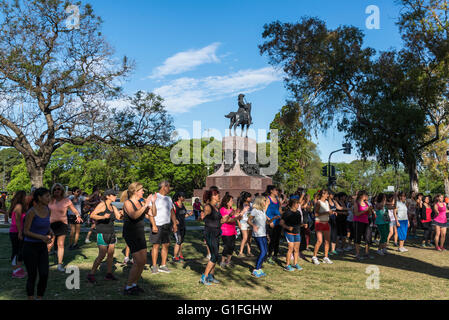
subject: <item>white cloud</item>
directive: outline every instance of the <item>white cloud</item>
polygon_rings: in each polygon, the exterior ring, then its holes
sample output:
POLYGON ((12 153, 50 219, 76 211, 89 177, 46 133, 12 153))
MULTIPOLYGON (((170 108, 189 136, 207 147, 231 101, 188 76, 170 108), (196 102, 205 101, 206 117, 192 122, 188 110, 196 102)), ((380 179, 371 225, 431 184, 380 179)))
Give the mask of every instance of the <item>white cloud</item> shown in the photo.
POLYGON ((154 69, 152 75, 147 78, 153 79, 162 78, 168 75, 173 75, 182 73, 188 71, 192 70, 196 67, 203 64, 214 63, 219 63, 220 59, 216 56, 216 52, 221 43, 216 42, 212 44, 201 49, 195 50, 190 50, 178 53, 170 57, 165 60, 164 64, 154 69))
POLYGON ((253 70, 241 70, 235 73, 223 76, 211 76, 198 79, 185 77, 174 80, 165 85, 154 90, 155 93, 161 96, 165 100, 164 104, 169 112, 174 113, 184 113, 189 111, 193 107, 207 102, 216 101, 242 93, 246 94, 263 89, 272 83, 282 80, 282 72, 269 67, 253 70))

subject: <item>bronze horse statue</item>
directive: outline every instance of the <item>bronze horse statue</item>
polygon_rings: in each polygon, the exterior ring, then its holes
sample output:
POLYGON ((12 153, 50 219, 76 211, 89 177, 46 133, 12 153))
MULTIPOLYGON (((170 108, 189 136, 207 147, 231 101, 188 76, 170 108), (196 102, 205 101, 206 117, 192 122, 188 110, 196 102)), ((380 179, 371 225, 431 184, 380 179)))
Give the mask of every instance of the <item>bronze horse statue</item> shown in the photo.
POLYGON ((246 125, 246 137, 248 137, 248 130, 252 122, 251 112, 252 104, 244 102, 242 93, 239 97, 239 108, 237 112, 232 112, 224 117, 231 119, 231 122, 229 127, 230 131, 234 126, 234 136, 236 136, 236 128, 240 125, 242 131, 241 136, 243 136, 243 132, 246 125))

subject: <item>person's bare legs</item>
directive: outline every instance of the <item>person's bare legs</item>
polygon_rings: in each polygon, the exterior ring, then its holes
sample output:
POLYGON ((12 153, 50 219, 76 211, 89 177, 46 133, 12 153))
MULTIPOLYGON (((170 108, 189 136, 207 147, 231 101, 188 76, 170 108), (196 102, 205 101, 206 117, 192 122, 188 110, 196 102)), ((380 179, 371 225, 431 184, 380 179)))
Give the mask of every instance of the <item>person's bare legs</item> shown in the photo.
POLYGON ((153 267, 156 266, 157 266, 157 262, 159 250, 160 245, 158 244, 153 244, 152 250, 151 253, 152 259, 152 263, 153 267))
POLYGON ((134 263, 131 268, 127 283, 127 286, 131 287, 133 284, 137 284, 138 280, 139 280, 144 269, 146 263, 147 249, 142 249, 132 255, 134 262, 134 263))
POLYGON ((317 255, 323 241, 323 232, 319 231, 317 231, 316 234, 317 239, 314 250, 314 257, 317 257, 317 255))
POLYGON ((330 231, 324 231, 324 240, 325 238, 324 253, 325 257, 328 257, 329 250, 330 244, 330 231))
POLYGON ((64 247, 66 235, 62 235, 57 238, 57 243, 58 249, 57 247, 58 260, 58 264, 61 264, 62 266, 64 254, 64 247))
POLYGON ((435 247, 438 248, 439 246, 439 242, 441 230, 442 229, 438 226, 436 226, 435 231, 435 236, 434 241, 435 239, 435 247))
POLYGON ((161 257, 161 265, 164 266, 166 265, 167 261, 169 246, 170 244, 168 243, 164 243, 166 244, 162 244, 161 257))
POLYGON ((440 246, 442 248, 444 248, 445 240, 446 236, 447 228, 441 228, 441 232, 440 235, 441 233, 440 246))
POLYGON ((106 246, 99 246, 99 253, 93 264, 90 274, 94 275, 100 265, 104 259, 107 253, 108 249, 108 247, 106 246))

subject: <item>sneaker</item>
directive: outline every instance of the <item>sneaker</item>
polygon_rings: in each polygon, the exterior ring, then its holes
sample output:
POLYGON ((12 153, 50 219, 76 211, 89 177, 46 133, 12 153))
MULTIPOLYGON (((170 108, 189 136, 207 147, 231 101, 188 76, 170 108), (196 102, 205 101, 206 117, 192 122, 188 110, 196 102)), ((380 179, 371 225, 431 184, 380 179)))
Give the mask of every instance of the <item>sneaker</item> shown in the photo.
POLYGON ((259 270, 261 277, 265 277, 266 275, 263 271, 262 269, 259 270))
POLYGON ((115 281, 119 280, 111 273, 108 273, 107 275, 106 273, 105 280, 110 280, 115 281))
POLYGON ((382 251, 384 250, 377 250, 377 254, 381 256, 384 256, 386 254, 382 251))
POLYGON ((312 260, 313 264, 317 265, 321 264, 320 263, 317 257, 312 257, 312 260))
POLYGON ((123 263, 124 264, 126 265, 127 264, 131 261, 130 260, 128 257, 125 257, 123 263))
POLYGON ((88 274, 87 277, 88 282, 94 284, 98 283, 97 282, 94 275, 92 274, 88 274))
POLYGON ((428 246, 424 243, 422 243, 421 246, 422 248, 426 248, 428 246))
POLYGON ((436 249, 438 251, 442 251, 442 249, 441 248, 437 246, 436 249))
POLYGON ((168 267, 166 266, 160 266, 159 268, 159 272, 168 273, 172 272, 168 269, 168 267))
POLYGON ((220 283, 220 281, 214 278, 215 277, 211 274, 209 274, 207 278, 207 281, 211 283, 218 284, 220 283))
POLYGON ((258 278, 262 277, 262 273, 261 270, 254 270, 252 273, 252 275, 258 278))
POLYGON ((405 247, 401 247, 397 250, 400 252, 408 252, 408 249, 404 248, 405 247))
POLYGON ((211 259, 211 255, 209 254, 205 257, 209 260, 211 259))
POLYGON ((132 287, 128 289, 125 288, 123 293, 125 294, 123 295, 130 295, 135 296, 139 295, 139 291, 138 291, 136 286, 135 286, 133 287, 132 287))
POLYGON ((244 255, 246 254, 240 253, 238 255, 239 258, 243 258, 247 256, 244 255))
POLYGON ((159 273, 159 268, 156 266, 152 266, 151 269, 152 274, 156 274, 159 273))
POLYGON ((227 263, 225 262, 221 262, 220 265, 221 268, 226 268, 227 267, 227 263))
POLYGON ((183 262, 185 260, 183 256, 181 254, 179 257, 180 262, 183 262))
POLYGON ((275 264, 275 263, 272 258, 273 257, 269 257, 267 260, 267 263, 271 264, 275 264))
POLYGON ((180 258, 178 257, 173 257, 172 262, 173 262, 175 263, 180 262, 180 258))
POLYGON ((61 272, 65 272, 67 270, 61 265, 63 264, 58 264, 57 269, 57 270, 61 272))
POLYGON ((283 269, 286 271, 290 271, 288 272, 294 271, 293 267, 290 265, 287 266, 283 269))
POLYGON ((394 243, 394 246, 397 247, 399 246, 398 243, 394 243))
POLYGON ((334 255, 338 255, 338 252, 335 250, 332 251, 331 252, 330 250, 329 255, 333 256, 334 255))
POLYGON ((250 253, 247 253, 247 256, 250 257, 254 257, 254 254, 250 253))
POLYGON ((295 268, 299 271, 303 270, 303 268, 298 264, 297 264, 293 267, 295 268))
POLYGON ((92 242, 88 239, 86 239, 85 242, 87 244, 91 243, 92 242))
POLYGON ((327 257, 326 256, 323 260, 323 263, 328 264, 333 264, 333 262, 327 257))
POLYGON ((204 274, 203 273, 199 282, 203 284, 208 286, 213 284, 209 282, 206 278, 204 274))

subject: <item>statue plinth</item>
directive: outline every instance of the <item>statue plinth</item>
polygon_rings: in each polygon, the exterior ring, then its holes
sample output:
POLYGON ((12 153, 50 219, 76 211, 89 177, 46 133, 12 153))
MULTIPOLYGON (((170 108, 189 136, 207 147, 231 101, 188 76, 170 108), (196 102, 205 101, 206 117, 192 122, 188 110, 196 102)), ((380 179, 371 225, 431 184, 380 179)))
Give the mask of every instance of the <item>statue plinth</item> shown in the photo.
POLYGON ((202 189, 198 189, 194 191, 194 196, 202 198, 204 191, 209 189, 212 186, 217 186, 220 190, 221 197, 228 191, 236 200, 242 191, 250 192, 254 196, 255 193, 263 193, 268 185, 272 185, 272 179, 266 176, 260 174, 260 169, 257 163, 257 142, 253 139, 235 136, 225 137, 222 142, 223 158, 224 160, 222 164, 217 166, 215 173, 206 178, 206 187, 202 189))

